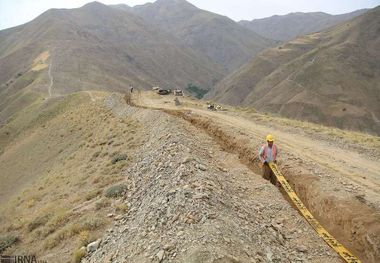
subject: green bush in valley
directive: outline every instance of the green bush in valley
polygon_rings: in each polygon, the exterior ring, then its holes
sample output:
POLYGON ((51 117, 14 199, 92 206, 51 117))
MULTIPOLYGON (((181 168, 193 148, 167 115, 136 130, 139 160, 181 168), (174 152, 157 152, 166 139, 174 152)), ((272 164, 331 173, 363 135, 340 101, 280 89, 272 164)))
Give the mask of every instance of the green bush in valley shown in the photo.
POLYGON ((197 98, 199 99, 203 98, 203 96, 209 91, 204 89, 203 89, 191 83, 187 85, 186 90, 192 94, 197 98))

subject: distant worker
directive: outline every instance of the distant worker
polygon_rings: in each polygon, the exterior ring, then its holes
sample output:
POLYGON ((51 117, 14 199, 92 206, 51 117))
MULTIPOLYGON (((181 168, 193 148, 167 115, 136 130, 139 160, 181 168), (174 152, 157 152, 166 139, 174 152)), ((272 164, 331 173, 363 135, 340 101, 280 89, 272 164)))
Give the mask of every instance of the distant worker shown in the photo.
POLYGON ((130 92, 133 93, 133 88, 131 84, 130 88, 130 92))
POLYGON ((265 144, 260 148, 259 155, 260 160, 262 165, 263 177, 264 179, 269 180, 272 184, 276 185, 277 184, 277 180, 270 167, 269 168, 269 163, 272 162, 276 163, 276 159, 278 151, 277 150, 277 146, 273 144, 274 140, 272 134, 268 134, 266 137, 267 144, 265 144))

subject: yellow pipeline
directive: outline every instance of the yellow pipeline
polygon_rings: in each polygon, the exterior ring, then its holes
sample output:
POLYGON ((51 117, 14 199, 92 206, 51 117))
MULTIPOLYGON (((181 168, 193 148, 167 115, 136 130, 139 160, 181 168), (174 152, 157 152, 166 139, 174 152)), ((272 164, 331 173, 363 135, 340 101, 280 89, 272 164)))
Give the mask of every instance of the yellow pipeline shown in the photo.
POLYGON ((297 195, 293 190, 290 185, 285 178, 281 173, 275 163, 269 163, 269 166, 273 172, 277 179, 292 201, 298 209, 308 222, 314 229, 320 237, 342 257, 346 262, 351 263, 361 263, 361 261, 357 258, 347 249, 339 242, 325 229, 323 227, 313 216, 310 212, 305 206, 297 195))

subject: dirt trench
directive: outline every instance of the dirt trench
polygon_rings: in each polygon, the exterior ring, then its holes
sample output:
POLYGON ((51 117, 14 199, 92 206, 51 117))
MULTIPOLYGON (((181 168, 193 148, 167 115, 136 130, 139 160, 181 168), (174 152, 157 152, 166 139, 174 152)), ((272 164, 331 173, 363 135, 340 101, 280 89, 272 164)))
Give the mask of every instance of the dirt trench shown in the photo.
MULTIPOLYGON (((280 166, 281 170, 297 194, 306 206, 317 219, 334 237, 351 251, 356 256, 364 262, 373 263, 380 262, 380 214, 366 205, 359 199, 355 200, 349 199, 339 199, 321 188, 317 178, 304 174, 295 176, 284 167, 280 166)), ((162 111, 174 116, 184 119, 213 137, 221 146, 223 150, 238 154, 240 160, 255 173, 261 174, 261 168, 258 161, 257 149, 250 144, 248 139, 238 137, 228 133, 224 129, 207 117, 192 113, 190 110, 177 110, 161 109, 162 111)), ((126 98, 127 103, 133 106, 145 108, 150 107, 136 105, 126 98)), ((293 205, 283 191, 283 196, 293 205)))

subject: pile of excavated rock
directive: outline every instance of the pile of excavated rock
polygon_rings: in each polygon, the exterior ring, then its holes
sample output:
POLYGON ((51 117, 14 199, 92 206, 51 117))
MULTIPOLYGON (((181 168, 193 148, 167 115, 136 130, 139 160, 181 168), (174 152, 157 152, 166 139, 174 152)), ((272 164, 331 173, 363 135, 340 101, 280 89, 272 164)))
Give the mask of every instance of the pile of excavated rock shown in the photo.
POLYGON ((185 121, 160 111, 134 108, 125 105, 120 97, 114 96, 106 101, 106 105, 115 111, 119 117, 127 117, 137 119, 144 127, 146 140, 133 164, 123 171, 128 191, 120 200, 128 205, 129 210, 124 214, 113 217, 114 223, 107 231, 95 249, 92 248, 82 262, 261 262, 340 262, 338 257, 316 234, 301 216, 289 204, 277 188, 254 173, 241 163, 235 155, 225 152, 208 136, 185 121))

